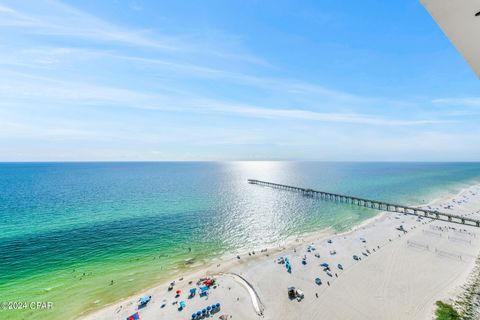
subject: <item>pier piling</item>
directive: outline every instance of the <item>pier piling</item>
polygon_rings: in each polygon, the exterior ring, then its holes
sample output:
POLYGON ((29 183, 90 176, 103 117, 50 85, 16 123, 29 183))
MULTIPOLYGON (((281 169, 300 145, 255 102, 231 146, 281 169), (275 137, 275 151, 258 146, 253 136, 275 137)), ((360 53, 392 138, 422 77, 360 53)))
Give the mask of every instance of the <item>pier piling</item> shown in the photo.
POLYGON ((436 211, 413 207, 389 203, 381 201, 372 200, 356 197, 303 188, 264 181, 252 179, 248 179, 248 183, 263 186, 302 193, 302 195, 331 201, 356 205, 377 210, 399 213, 434 219, 446 222, 455 223, 469 226, 480 227, 480 220, 447 213, 443 213, 436 211))

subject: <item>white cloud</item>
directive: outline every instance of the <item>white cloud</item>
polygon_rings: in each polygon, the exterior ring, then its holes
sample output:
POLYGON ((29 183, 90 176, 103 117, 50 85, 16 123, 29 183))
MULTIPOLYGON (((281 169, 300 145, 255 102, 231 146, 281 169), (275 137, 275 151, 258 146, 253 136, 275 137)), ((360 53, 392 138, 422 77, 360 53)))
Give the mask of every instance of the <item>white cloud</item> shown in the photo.
MULTIPOLYGON (((106 104, 124 108, 131 108, 153 110, 157 110, 161 112, 180 112, 220 114, 255 118, 289 120, 315 121, 319 122, 356 124, 361 125, 396 126, 432 125, 445 123, 449 121, 430 119, 408 119, 388 118, 366 114, 352 113, 319 112, 299 109, 294 107, 276 108, 269 108, 256 105, 225 101, 191 95, 154 93, 116 87, 93 85, 32 76, 27 74, 11 73, 4 73, 4 76, 0 77, 0 93, 5 99, 9 97, 13 100, 19 101, 23 98, 33 101, 42 101, 49 104, 63 104, 67 106, 72 104, 99 107, 106 104)), ((3 101, 3 105, 8 105, 8 101, 3 101)))
POLYGON ((158 36, 154 38, 145 35, 146 31, 130 31, 122 28, 64 4, 56 1, 26 1, 11 1, 11 7, 4 5, 0 8, 0 26, 5 27, 9 27, 22 28, 31 34, 51 35, 81 38, 92 41, 105 41, 121 43, 128 45, 141 46, 167 50, 178 50, 185 49, 182 44, 171 38, 158 36), (21 6, 21 10, 16 8, 21 6))
MULTIPOLYGON (((269 63, 245 50, 238 39, 216 43, 210 38, 202 44, 202 35, 163 35, 147 30, 135 30, 109 22, 56 1, 20 1, 6 0, 0 6, 0 34, 9 38, 0 45, 0 140, 0 152, 14 154, 15 146, 9 151, 2 147, 18 141, 33 141, 23 153, 33 160, 37 151, 49 159, 59 154, 66 159, 135 159, 143 157, 181 158, 182 154, 194 159, 199 156, 211 159, 226 157, 241 158, 254 152, 260 157, 283 158, 311 158, 357 160, 411 157, 411 150, 428 159, 428 153, 440 157, 442 143, 448 142, 454 152, 466 154, 466 147, 454 144, 457 138, 477 144, 471 135, 438 134, 432 130, 453 124, 445 112, 436 110, 420 115, 420 104, 386 98, 355 94, 320 84, 284 76, 280 69, 273 70, 269 63), (85 142, 82 150, 77 142, 85 142)), ((432 104, 480 107, 480 98, 435 99, 432 104)))
MULTIPOLYGON (((102 19, 56 0, 38 0, 34 1, 18 0, 5 0, 0 7, 0 27, 31 35, 55 37, 61 37, 68 40, 77 40, 74 44, 78 45, 78 40, 97 44, 122 45, 131 47, 152 49, 173 54, 181 52, 185 53, 207 55, 228 60, 239 61, 266 66, 270 65, 262 59, 242 50, 237 46, 231 50, 222 44, 227 43, 226 39, 236 39, 233 35, 219 33, 225 38, 212 43, 204 41, 208 34, 186 34, 167 35, 145 29, 126 28, 111 22, 102 19)), ((209 30, 208 35, 215 32, 213 30, 209 30)), ((132 7, 139 8, 138 4, 132 7)))
POLYGON ((447 105, 463 106, 472 107, 480 107, 480 98, 476 97, 467 97, 463 98, 442 98, 433 100, 433 103, 447 105))
POLYGON ((221 111, 254 117, 277 119, 302 120, 335 123, 363 124, 367 125, 386 126, 404 126, 429 125, 447 123, 448 121, 424 119, 416 120, 391 119, 382 117, 364 114, 316 112, 307 110, 293 109, 275 109, 247 106, 239 106, 222 106, 221 111))

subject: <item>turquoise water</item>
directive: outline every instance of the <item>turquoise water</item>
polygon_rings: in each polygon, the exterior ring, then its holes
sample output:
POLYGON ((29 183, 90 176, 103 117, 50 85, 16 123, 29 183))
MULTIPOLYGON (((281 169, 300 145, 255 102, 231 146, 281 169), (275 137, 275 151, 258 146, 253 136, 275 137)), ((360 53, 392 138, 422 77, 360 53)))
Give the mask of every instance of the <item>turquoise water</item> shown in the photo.
POLYGON ((406 204, 417 204, 428 201, 445 192, 453 192, 480 179, 480 163, 350 163, 272 162, 178 163, 0 163, 0 301, 52 301, 52 310, 0 311, 0 318, 19 319, 68 319, 135 293, 144 288, 164 280, 181 271, 208 261, 222 254, 275 244, 295 235, 331 227, 341 232, 377 213, 348 205, 339 205, 302 197, 296 194, 248 184, 246 179, 251 178, 406 204))

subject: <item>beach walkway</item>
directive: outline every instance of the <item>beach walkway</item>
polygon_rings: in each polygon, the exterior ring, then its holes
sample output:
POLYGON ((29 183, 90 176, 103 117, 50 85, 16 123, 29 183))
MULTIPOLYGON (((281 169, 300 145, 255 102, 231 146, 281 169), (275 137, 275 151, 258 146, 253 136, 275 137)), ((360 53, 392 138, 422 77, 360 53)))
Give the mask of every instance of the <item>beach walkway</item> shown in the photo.
POLYGON ((228 276, 230 277, 240 284, 247 290, 249 294, 254 308, 256 313, 260 316, 263 315, 264 309, 264 307, 257 293, 253 287, 246 279, 239 275, 235 273, 221 273, 218 275, 223 276, 228 276))

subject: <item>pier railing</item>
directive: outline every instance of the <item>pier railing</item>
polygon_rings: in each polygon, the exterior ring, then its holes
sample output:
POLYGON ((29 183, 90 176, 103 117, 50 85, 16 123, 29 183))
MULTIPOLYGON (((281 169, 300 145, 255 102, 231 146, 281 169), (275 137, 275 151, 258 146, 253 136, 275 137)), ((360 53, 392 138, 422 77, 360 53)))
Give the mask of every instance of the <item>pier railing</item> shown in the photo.
POLYGON ((449 222, 472 226, 480 227, 480 220, 470 218, 452 214, 444 213, 435 210, 431 210, 408 206, 367 199, 351 196, 321 191, 305 188, 280 184, 264 181, 252 179, 248 179, 248 183, 279 189, 292 191, 301 193, 306 196, 315 197, 326 200, 356 205, 373 209, 384 211, 407 214, 449 222))

